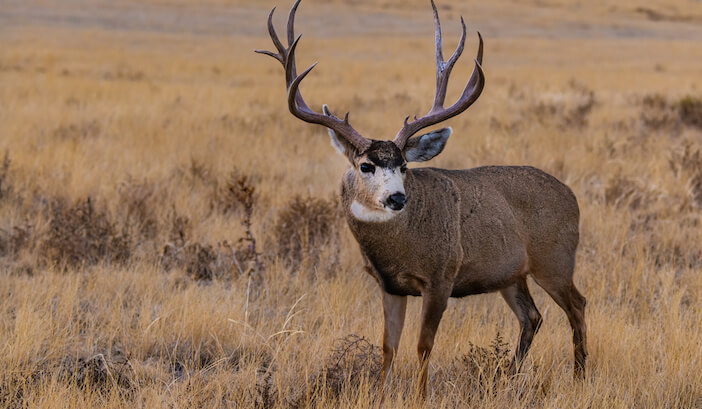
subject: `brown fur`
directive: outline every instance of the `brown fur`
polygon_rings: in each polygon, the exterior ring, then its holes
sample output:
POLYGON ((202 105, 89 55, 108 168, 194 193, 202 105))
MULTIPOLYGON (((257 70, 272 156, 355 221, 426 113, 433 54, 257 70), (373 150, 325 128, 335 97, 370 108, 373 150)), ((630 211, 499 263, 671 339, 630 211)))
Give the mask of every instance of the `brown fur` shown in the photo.
POLYGON ((525 277, 529 273, 566 312, 574 332, 576 376, 583 376, 586 353, 584 313, 585 300, 575 287, 572 280, 579 237, 579 210, 576 199, 571 190, 555 178, 533 167, 490 166, 458 171, 430 168, 408 170, 404 184, 408 200, 404 211, 388 221, 371 223, 359 221, 348 210, 353 200, 365 194, 356 176, 358 171, 352 168, 342 182, 342 199, 348 223, 370 267, 369 271, 388 295, 384 296, 386 328, 384 336, 384 373, 389 372, 404 320, 404 296, 424 296, 418 353, 423 364, 422 392, 426 393, 426 364, 438 325, 449 298, 489 292, 500 291, 519 319, 521 332, 514 363, 515 370, 524 357, 541 322, 541 317, 530 296, 525 277))

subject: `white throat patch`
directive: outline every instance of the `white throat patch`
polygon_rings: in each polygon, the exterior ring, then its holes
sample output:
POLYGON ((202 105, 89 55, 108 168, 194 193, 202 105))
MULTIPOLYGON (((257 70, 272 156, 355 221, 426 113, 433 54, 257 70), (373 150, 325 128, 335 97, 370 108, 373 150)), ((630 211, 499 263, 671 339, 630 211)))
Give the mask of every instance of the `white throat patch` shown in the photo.
POLYGON ((351 212, 355 219, 365 222, 384 222, 389 220, 396 216, 398 212, 395 212, 389 209, 370 209, 358 202, 359 201, 354 200, 350 207, 351 212))

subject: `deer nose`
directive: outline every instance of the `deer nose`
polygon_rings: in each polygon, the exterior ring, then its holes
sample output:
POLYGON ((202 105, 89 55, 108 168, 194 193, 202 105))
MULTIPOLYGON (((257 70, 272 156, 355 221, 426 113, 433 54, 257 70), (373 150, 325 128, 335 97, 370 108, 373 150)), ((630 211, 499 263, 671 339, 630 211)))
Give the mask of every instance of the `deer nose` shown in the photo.
POLYGON ((404 206, 406 202, 406 198, 405 194, 397 192, 389 196, 386 202, 386 205, 392 209, 397 211, 402 209, 404 206))

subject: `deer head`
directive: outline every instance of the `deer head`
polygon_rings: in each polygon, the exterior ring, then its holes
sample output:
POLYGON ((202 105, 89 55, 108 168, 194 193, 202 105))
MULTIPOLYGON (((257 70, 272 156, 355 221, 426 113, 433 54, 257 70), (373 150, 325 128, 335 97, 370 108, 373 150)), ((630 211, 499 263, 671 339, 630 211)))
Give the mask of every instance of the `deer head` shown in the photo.
POLYGON ((312 65, 298 75, 295 63, 295 51, 301 36, 294 35, 294 21, 296 12, 301 0, 297 0, 290 11, 287 26, 287 47, 283 46, 272 24, 272 19, 275 8, 270 12, 268 20, 268 31, 278 53, 262 50, 256 52, 268 55, 279 61, 284 67, 288 95, 287 99, 290 112, 299 119, 328 127, 332 145, 349 160, 359 193, 355 199, 352 210, 356 216, 371 220, 385 220, 402 211, 408 199, 405 189, 406 162, 426 162, 442 152, 451 133, 451 128, 445 128, 418 136, 413 136, 421 130, 464 112, 480 95, 486 82, 482 68, 483 40, 478 32, 480 42, 473 72, 460 98, 451 107, 444 107, 449 76, 464 48, 466 36, 466 25, 461 17, 462 35, 456 50, 446 62, 443 58, 442 34, 437 9, 432 0, 435 28, 437 73, 436 78, 436 93, 432 107, 426 115, 411 121, 406 116, 403 126, 392 141, 365 138, 350 125, 348 112, 342 119, 334 115, 325 104, 322 113, 312 110, 304 100, 298 86, 316 65, 312 65))

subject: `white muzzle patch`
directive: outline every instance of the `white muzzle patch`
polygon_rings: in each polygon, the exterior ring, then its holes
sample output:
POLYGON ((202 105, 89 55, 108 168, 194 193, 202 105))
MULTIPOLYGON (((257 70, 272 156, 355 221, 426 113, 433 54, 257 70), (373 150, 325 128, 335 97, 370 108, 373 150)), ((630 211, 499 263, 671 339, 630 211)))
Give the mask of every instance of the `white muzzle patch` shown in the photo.
POLYGON ((354 200, 350 207, 351 212, 354 218, 360 221, 367 222, 384 222, 393 218, 398 212, 392 211, 391 209, 383 207, 384 208, 372 209, 367 207, 355 200, 354 200))
POLYGON ((375 198, 378 208, 372 208, 362 204, 355 200, 351 204, 350 209, 354 218, 360 221, 369 222, 383 222, 388 221, 398 214, 402 212, 402 210, 395 211, 385 206, 385 204, 390 195, 397 193, 405 194, 403 176, 399 168, 392 169, 382 168, 378 168, 368 184, 373 186, 376 193, 375 198))
POLYGON ((380 185, 381 185, 380 194, 377 198, 380 203, 384 203, 390 195, 397 193, 405 194, 403 176, 399 168, 389 169, 385 168, 381 168, 379 178, 381 178, 380 185))

